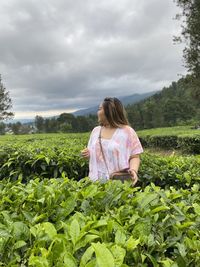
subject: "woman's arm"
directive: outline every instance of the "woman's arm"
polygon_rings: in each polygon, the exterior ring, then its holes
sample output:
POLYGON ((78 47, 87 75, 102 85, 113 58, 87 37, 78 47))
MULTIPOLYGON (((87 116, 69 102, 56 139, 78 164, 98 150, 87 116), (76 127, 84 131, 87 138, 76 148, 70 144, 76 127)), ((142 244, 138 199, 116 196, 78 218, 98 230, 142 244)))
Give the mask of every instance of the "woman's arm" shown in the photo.
POLYGON ((139 169, 140 163, 140 158, 139 154, 135 155, 134 155, 130 157, 129 164, 129 171, 132 177, 133 183, 134 186, 136 184, 138 180, 138 176, 137 174, 139 169))

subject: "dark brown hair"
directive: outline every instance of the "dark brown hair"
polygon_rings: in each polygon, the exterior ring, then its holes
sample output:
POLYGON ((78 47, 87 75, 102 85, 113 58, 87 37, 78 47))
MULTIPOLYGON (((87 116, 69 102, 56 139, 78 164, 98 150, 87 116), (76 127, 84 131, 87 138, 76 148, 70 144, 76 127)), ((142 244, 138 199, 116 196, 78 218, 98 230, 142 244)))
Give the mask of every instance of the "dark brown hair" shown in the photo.
POLYGON ((120 100, 117 98, 106 97, 103 101, 102 105, 104 110, 105 116, 110 126, 114 127, 115 128, 120 127, 123 125, 129 125, 129 123, 127 117, 126 112, 120 100))

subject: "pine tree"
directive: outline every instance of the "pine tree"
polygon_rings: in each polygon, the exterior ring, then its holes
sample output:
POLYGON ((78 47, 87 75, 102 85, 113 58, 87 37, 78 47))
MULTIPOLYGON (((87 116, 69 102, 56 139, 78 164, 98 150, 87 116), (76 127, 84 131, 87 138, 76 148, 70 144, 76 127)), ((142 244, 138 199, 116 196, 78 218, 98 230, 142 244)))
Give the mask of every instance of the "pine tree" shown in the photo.
POLYGON ((0 76, 0 120, 3 120, 13 117, 14 114, 12 112, 8 112, 8 110, 12 107, 12 103, 11 99, 9 95, 9 92, 7 92, 5 87, 4 86, 2 82, 1 75, 0 76))
POLYGON ((175 38, 175 41, 185 42, 185 47, 183 51, 183 55, 186 67, 191 75, 191 86, 193 89, 193 94, 194 98, 200 100, 200 0, 175 0, 178 6, 182 8, 182 13, 177 15, 177 19, 183 18, 182 31, 181 36, 175 38))

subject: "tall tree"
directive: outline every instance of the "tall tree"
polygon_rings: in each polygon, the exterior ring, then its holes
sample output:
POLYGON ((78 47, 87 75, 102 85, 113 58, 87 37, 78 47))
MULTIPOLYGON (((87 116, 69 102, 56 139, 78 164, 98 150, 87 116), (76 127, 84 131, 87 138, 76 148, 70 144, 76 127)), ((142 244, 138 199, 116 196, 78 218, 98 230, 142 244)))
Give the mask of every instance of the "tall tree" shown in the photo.
POLYGON ((11 97, 10 99, 9 92, 7 92, 5 87, 4 86, 2 82, 1 75, 0 76, 0 120, 8 119, 9 118, 13 117, 14 114, 12 112, 8 112, 8 111, 12 106, 11 97))
POLYGON ((183 51, 183 56, 185 61, 185 65, 189 71, 192 75, 192 85, 194 89, 193 93, 196 98, 200 99, 200 0, 175 0, 178 6, 182 8, 182 13, 177 15, 177 18, 183 18, 182 32, 181 37, 175 38, 176 42, 178 40, 182 42, 185 42, 186 45, 183 51))
POLYGON ((17 123, 13 123, 11 127, 12 130, 14 134, 18 135, 19 133, 20 135, 20 130, 22 126, 21 122, 15 122, 17 123))
POLYGON ((40 132, 41 133, 45 131, 45 121, 43 117, 42 116, 38 116, 38 114, 35 118, 35 125, 39 133, 40 132))
POLYGON ((200 1, 198 0, 176 0, 177 4, 182 8, 182 14, 177 15, 177 19, 183 17, 182 34, 182 38, 178 38, 182 41, 186 41, 186 46, 184 50, 184 55, 186 66, 195 76, 199 77, 200 75, 200 1))
POLYGON ((4 135, 5 133, 5 129, 6 125, 2 122, 0 122, 0 135, 4 135))

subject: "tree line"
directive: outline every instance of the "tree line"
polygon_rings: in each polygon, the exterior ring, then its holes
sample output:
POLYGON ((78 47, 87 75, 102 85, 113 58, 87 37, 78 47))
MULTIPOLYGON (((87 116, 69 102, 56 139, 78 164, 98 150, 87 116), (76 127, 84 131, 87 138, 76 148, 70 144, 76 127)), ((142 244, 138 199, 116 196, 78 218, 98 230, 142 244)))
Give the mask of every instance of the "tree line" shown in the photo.
POLYGON ((26 123, 24 124, 20 122, 6 124, 2 122, 0 124, 0 134, 11 133, 18 135, 19 134, 23 134, 46 133, 67 133, 86 132, 90 131, 96 124, 97 126, 97 116, 95 115, 90 115, 86 117, 84 116, 77 116, 77 117, 72 114, 68 113, 63 113, 58 116, 59 117, 45 118, 41 116, 36 116, 34 122, 26 123))
POLYGON ((35 125, 39 133, 46 132, 46 133, 59 132, 85 132, 90 131, 96 124, 97 126, 97 116, 95 115, 81 116, 77 116, 77 117, 72 114, 68 113, 63 113, 58 116, 59 117, 48 118, 44 118, 41 116, 36 116, 35 119, 35 125))

